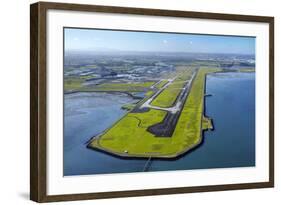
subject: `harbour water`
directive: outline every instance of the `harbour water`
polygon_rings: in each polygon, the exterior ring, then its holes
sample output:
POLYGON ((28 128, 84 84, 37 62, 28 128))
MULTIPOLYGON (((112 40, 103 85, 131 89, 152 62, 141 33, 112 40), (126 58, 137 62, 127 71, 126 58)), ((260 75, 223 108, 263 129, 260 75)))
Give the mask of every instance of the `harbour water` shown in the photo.
MULTIPOLYGON (((201 145, 182 156, 176 159, 168 160, 159 160, 153 159, 147 171, 158 171, 181 170, 195 169, 218 168, 243 167, 255 166, 255 73, 219 73, 208 75, 206 81, 206 93, 211 95, 205 99, 205 114, 213 119, 215 130, 204 132, 203 139, 201 145)), ((142 172, 147 160, 143 159, 124 159, 93 150, 87 148, 85 143, 93 136, 98 134, 110 126, 124 115, 125 111, 121 109, 122 105, 136 101, 124 94, 86 93, 74 93, 65 95, 64 114, 64 176, 79 175, 118 173, 138 172, 142 172)))
POLYGON ((122 105, 135 102, 132 98, 125 94, 85 93, 74 93, 72 94, 66 94, 64 98, 64 176, 75 175, 98 174, 103 173, 126 172, 132 172, 141 170, 146 160, 124 160, 99 152, 86 148, 87 141, 92 137, 100 133, 104 130, 109 127, 127 112, 121 109, 122 105))

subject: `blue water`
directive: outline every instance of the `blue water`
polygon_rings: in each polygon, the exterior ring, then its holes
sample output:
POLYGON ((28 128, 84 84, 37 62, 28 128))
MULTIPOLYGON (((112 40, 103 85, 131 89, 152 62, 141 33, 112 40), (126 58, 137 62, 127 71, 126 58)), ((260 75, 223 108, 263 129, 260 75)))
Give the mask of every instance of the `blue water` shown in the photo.
POLYGON ((103 173, 126 172, 139 171, 144 166, 145 160, 124 160, 99 152, 86 148, 87 142, 91 137, 98 134, 110 126, 124 115, 126 112, 121 109, 122 105, 135 102, 136 101, 124 94, 87 93, 76 93, 72 94, 66 94, 64 98, 64 158, 64 176, 73 175, 81 175, 103 173))
MULTIPOLYGON (((192 169, 242 167, 255 166, 255 73, 218 73, 216 74, 208 75, 206 82, 206 93, 213 96, 206 97, 205 108, 206 115, 213 119, 215 130, 204 132, 204 137, 201 145, 179 158, 171 160, 153 160, 149 171, 185 170, 192 169)), ((120 95, 89 93, 78 93, 65 96, 65 106, 64 149, 64 175, 74 175, 112 173, 139 172, 143 170, 146 160, 138 159, 123 159, 93 150, 87 149, 85 142, 111 125, 118 119, 124 115, 126 112, 119 108, 123 105, 134 101, 126 95, 120 95)))

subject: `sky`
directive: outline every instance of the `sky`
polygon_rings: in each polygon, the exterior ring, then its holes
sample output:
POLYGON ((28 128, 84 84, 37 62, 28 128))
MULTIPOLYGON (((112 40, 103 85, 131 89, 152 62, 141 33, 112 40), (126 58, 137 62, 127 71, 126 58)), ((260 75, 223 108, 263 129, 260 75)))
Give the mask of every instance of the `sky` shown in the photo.
POLYGON ((179 52, 202 53, 220 53, 251 54, 255 54, 255 37, 224 36, 212 35, 184 34, 167 33, 147 32, 116 31, 110 30, 84 29, 70 28, 64 28, 65 51, 73 51, 71 50, 79 51, 130 51, 153 52, 179 52))

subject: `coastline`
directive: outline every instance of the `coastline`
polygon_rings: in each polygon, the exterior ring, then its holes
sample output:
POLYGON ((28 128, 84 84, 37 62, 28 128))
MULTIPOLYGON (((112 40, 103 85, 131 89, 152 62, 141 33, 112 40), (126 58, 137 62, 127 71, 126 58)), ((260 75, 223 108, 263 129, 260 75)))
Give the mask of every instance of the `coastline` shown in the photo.
POLYGON ((78 93, 101 93, 116 94, 125 94, 134 99, 142 99, 144 98, 135 95, 130 92, 124 91, 94 91, 88 90, 90 91, 84 90, 76 90, 74 91, 64 91, 64 93, 62 94, 66 95, 78 93))
MULTIPOLYGON (((211 121, 213 127, 213 122, 210 118, 205 116, 205 107, 206 87, 206 83, 207 75, 212 74, 210 73, 206 73, 204 74, 203 93, 202 112, 201 116, 200 129, 200 135, 197 143, 191 145, 179 152, 175 154, 159 155, 152 155, 134 154, 130 154, 122 152, 113 151, 101 146, 99 143, 99 138, 102 136, 117 123, 125 117, 129 112, 120 119, 109 128, 107 129, 103 132, 96 136, 93 136, 88 142, 87 148, 97 150, 108 153, 112 155, 127 158, 142 158, 169 159, 174 159, 186 154, 188 152, 192 150, 197 147, 203 142, 204 132, 209 130, 213 130, 213 128, 208 130, 203 129, 202 125, 202 121, 204 117, 211 121)), ((188 95, 184 103, 185 105, 187 98, 188 100, 188 95)), ((193 85, 194 81, 193 83, 192 81, 192 87, 193 85)))

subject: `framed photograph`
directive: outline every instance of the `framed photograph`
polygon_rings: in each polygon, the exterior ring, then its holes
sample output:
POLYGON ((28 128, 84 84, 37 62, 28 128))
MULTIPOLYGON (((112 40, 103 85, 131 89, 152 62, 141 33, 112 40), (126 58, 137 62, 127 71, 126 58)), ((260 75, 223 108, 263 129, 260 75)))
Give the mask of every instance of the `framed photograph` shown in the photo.
POLYGON ((30 196, 33 201, 44 202, 184 193, 274 187, 274 21, 273 17, 163 10, 39 2, 31 5, 30 32, 31 91, 30 109, 31 131, 30 148, 31 168, 30 196))

